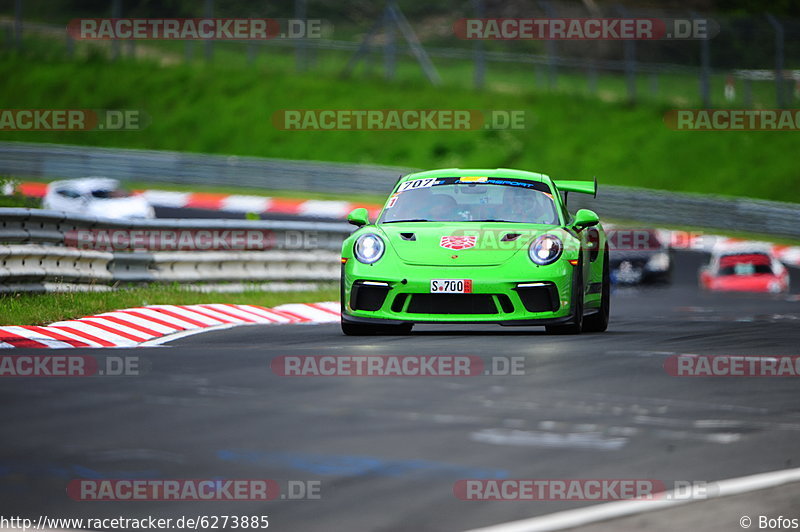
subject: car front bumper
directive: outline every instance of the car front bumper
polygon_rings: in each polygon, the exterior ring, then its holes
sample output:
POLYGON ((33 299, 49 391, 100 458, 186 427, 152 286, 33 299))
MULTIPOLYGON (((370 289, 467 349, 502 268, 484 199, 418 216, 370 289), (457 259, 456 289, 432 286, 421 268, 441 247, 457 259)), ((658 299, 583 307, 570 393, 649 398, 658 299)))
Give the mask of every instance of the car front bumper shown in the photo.
POLYGON ((508 265, 460 267, 423 266, 405 264, 389 268, 369 266, 352 260, 342 268, 342 320, 346 322, 372 324, 443 323, 498 323, 504 325, 553 325, 569 322, 572 318, 572 303, 576 269, 564 260, 544 267, 509 268, 508 265), (471 279, 473 291, 469 294, 430 294, 431 279, 471 279))

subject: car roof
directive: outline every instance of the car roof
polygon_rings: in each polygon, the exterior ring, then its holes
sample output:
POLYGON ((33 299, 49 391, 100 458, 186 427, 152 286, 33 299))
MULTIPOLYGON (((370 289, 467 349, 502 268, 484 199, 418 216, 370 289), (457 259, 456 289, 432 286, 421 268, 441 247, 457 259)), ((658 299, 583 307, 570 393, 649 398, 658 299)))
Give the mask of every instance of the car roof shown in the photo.
POLYGON ((713 254, 719 257, 724 256, 756 254, 764 254, 769 256, 773 256, 773 251, 770 244, 758 242, 723 242, 717 244, 713 250, 713 254))
POLYGON ((89 177, 76 179, 55 181, 50 183, 48 187, 56 189, 62 189, 66 188, 75 190, 79 192, 90 192, 97 189, 114 189, 119 188, 120 183, 117 179, 93 176, 89 177))
POLYGON ((440 169, 417 172, 405 175, 399 180, 402 182, 414 179, 429 178, 434 177, 438 178, 451 177, 481 177, 485 176, 499 178, 515 178, 551 183, 549 176, 539 173, 520 170, 502 168, 490 169, 471 169, 450 168, 446 169, 440 169))

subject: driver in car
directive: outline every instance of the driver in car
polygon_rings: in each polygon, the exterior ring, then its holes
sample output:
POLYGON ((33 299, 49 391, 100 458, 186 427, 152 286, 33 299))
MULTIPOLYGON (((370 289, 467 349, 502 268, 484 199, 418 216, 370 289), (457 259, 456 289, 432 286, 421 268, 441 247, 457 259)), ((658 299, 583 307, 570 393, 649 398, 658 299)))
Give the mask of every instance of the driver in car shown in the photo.
POLYGON ((544 193, 540 191, 536 191, 513 187, 505 190, 504 205, 507 211, 502 218, 508 220, 529 223, 550 224, 555 223, 554 216, 554 212, 552 200, 544 193))

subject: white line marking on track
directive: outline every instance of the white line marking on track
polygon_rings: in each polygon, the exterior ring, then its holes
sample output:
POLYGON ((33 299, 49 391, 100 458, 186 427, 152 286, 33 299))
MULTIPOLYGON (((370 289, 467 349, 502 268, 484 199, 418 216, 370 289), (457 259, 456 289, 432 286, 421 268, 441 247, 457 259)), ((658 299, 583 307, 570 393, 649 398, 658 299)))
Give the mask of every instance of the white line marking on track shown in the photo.
POLYGON ((537 532, 562 530, 623 517, 674 507, 679 505, 741 494, 765 489, 800 481, 800 468, 793 468, 723 480, 713 483, 717 488, 716 493, 708 491, 706 499, 686 498, 684 493, 673 491, 665 492, 663 499, 643 501, 639 500, 617 501, 589 506, 573 510, 569 510, 532 518, 509 522, 471 530, 466 532, 537 532))
POLYGON ((242 326, 242 324, 223 324, 204 328, 183 331, 152 339, 139 344, 140 347, 156 346, 161 345, 174 340, 207 332, 228 329, 237 326, 242 326))

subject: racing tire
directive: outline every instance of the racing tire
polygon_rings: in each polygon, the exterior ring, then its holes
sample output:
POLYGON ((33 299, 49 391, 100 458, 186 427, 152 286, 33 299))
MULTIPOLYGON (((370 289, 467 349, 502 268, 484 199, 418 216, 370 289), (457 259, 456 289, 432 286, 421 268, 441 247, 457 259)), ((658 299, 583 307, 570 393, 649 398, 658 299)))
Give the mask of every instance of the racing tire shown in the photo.
POLYGON ((584 299, 585 297, 583 283, 583 263, 581 258, 581 261, 576 269, 576 282, 574 286, 575 294, 573 297, 573 305, 574 311, 572 320, 570 323, 555 325, 549 325, 545 326, 547 334, 566 335, 580 334, 583 330, 584 316, 583 318, 584 306, 584 299))
POLYGON ((603 262, 603 266, 601 298, 601 304, 598 312, 586 317, 583 322, 583 331, 593 333, 606 331, 609 323, 610 307, 610 270, 608 260, 608 256, 609 252, 607 246, 605 250, 605 257, 603 262))

